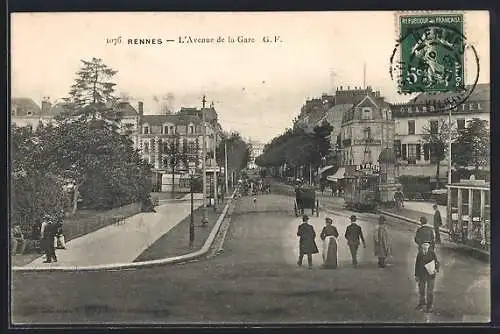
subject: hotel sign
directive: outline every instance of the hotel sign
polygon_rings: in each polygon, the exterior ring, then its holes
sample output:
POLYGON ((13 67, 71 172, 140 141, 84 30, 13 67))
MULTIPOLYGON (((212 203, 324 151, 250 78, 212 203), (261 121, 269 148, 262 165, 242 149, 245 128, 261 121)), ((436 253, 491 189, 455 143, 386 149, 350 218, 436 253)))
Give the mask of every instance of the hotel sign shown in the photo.
MULTIPOLYGON (((401 116, 421 114, 424 115, 435 114, 439 114, 443 113, 442 108, 443 106, 439 104, 434 105, 428 104, 409 104, 397 106, 393 106, 392 111, 394 116, 401 116)), ((466 102, 461 104, 452 110, 452 112, 459 113, 473 113, 490 112, 489 102, 485 101, 481 101, 479 102, 466 102)))

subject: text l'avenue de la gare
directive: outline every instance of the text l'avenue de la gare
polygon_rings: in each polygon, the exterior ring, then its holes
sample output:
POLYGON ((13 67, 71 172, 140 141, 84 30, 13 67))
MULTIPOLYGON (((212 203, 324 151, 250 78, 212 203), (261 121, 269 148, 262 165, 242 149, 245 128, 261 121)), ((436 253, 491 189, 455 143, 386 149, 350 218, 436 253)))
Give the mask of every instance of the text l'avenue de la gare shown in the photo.
POLYGON ((141 46, 139 45, 148 46, 148 45, 155 46, 167 45, 172 43, 183 44, 220 44, 224 43, 231 44, 242 44, 265 43, 281 43, 283 41, 279 35, 268 35, 256 37, 242 34, 240 35, 228 36, 206 37, 188 36, 190 35, 167 38, 159 38, 127 37, 126 38, 119 36, 118 37, 106 38, 106 44, 115 45, 123 44, 133 46, 141 46))

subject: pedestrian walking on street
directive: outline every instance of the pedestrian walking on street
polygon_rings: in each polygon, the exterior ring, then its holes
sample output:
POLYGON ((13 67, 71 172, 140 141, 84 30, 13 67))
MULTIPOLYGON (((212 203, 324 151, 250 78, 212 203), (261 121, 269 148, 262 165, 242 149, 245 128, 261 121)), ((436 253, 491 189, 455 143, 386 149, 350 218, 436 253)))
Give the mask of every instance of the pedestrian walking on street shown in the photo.
POLYGON ((418 284, 419 296, 419 301, 417 307, 418 310, 423 310, 425 306, 425 312, 432 312, 434 299, 434 289, 436 273, 439 271, 439 262, 435 253, 431 248, 429 243, 426 242, 422 244, 422 250, 417 255, 415 265, 415 279, 418 284))
POLYGON ((416 233, 414 240, 417 245, 419 249, 419 251, 421 251, 423 242, 424 243, 429 243, 432 250, 436 249, 435 248, 435 239, 434 232, 433 228, 428 225, 427 224, 427 219, 424 217, 420 217, 420 221, 421 225, 417 230, 416 233))
POLYGON ((363 235, 361 227, 355 223, 357 219, 355 215, 350 216, 351 224, 347 228, 345 233, 345 237, 347 240, 348 246, 350 250, 352 258, 352 263, 354 267, 358 266, 357 256, 357 252, 360 244, 360 239, 363 244, 363 247, 366 248, 366 244, 363 235))
POLYGON ((337 269, 337 238, 339 234, 335 226, 333 226, 333 220, 327 217, 325 220, 326 225, 323 229, 320 235, 321 240, 323 240, 323 247, 322 252, 323 262, 323 268, 337 269))
POLYGON ((436 244, 440 244, 441 243, 440 232, 440 226, 442 226, 442 220, 440 212, 437 204, 435 204, 433 205, 434 213, 433 221, 435 236, 435 242, 436 244))
POLYGON ((55 252, 54 242, 55 232, 55 225, 53 219, 50 215, 45 215, 42 222, 41 229, 41 245, 43 250, 46 255, 46 259, 43 263, 51 263, 52 261, 57 262, 57 258, 55 252))
POLYGON ((297 262, 298 266, 302 266, 303 256, 307 254, 308 265, 308 269, 312 269, 312 255, 319 253, 315 240, 316 234, 312 225, 308 224, 309 219, 307 215, 303 215, 302 219, 303 223, 299 225, 297 235, 300 239, 299 240, 299 258, 297 262))
POLYGON ((378 220, 378 225, 375 231, 374 236, 374 253, 377 258, 378 256, 378 267, 382 268, 386 267, 386 261, 385 263, 386 258, 390 256, 391 252, 391 248, 389 236, 388 232, 385 225, 386 220, 385 216, 381 215, 378 220))
POLYGON ((397 209, 404 208, 404 195, 399 187, 397 190, 394 194, 394 198, 396 206, 397 209))

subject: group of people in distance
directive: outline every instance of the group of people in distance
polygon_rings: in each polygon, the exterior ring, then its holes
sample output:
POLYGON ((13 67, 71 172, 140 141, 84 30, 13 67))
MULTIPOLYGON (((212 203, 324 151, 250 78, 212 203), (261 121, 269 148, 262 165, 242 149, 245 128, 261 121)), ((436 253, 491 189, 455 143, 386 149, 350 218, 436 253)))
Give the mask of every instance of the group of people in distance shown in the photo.
MULTIPOLYGON (((415 263, 415 279, 418 285, 419 295, 418 310, 432 312, 434 299, 434 285, 436 274, 439 270, 439 263, 435 250, 436 243, 440 243, 439 227, 441 223, 441 216, 435 204, 434 227, 428 226, 426 217, 420 217, 421 226, 417 230, 414 240, 418 247, 415 263)), ((333 269, 338 267, 337 253, 339 233, 331 218, 326 217, 324 226, 320 234, 320 238, 323 242, 321 252, 323 260, 322 268, 333 269)), ((316 234, 313 226, 308 223, 309 219, 308 215, 302 215, 302 223, 298 226, 297 235, 299 239, 299 257, 296 265, 302 266, 304 255, 307 255, 308 269, 312 269, 312 255, 320 252, 315 242, 316 234)), ((391 245, 388 231, 386 227, 386 219, 382 214, 378 219, 378 223, 373 234, 374 255, 378 258, 378 267, 383 268, 387 267, 386 260, 391 254, 391 245)), ((344 236, 350 251, 353 267, 358 268, 357 254, 360 244, 366 249, 366 244, 362 229, 356 222, 356 215, 351 215, 350 223, 347 227, 344 236)))
MULTIPOLYGON (((337 239, 339 235, 337 228, 333 224, 333 220, 327 216, 325 219, 325 225, 320 235, 321 240, 323 241, 322 250, 323 263, 322 268, 329 268, 334 269, 338 267, 337 258, 337 239)), ((312 255, 320 252, 315 242, 316 234, 313 226, 308 223, 309 217, 303 214, 302 221, 298 228, 297 235, 299 238, 299 258, 297 264, 302 267, 303 256, 307 254, 308 264, 308 268, 312 269, 312 255)), ((374 252, 378 259, 378 266, 381 268, 386 267, 385 259, 391 254, 391 248, 389 238, 385 225, 385 216, 380 216, 378 225, 374 235, 374 252)), ((353 267, 358 267, 358 262, 357 255, 360 244, 366 249, 366 244, 361 227, 356 223, 357 217, 353 214, 350 218, 351 223, 347 227, 344 235, 351 254, 353 267)))

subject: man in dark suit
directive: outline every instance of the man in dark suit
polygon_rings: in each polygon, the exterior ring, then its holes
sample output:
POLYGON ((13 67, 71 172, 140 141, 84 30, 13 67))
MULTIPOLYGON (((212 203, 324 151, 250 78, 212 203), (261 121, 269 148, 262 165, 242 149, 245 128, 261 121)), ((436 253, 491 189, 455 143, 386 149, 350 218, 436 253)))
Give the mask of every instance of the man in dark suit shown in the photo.
POLYGON ((308 224, 309 219, 307 215, 303 215, 302 219, 303 223, 298 226, 297 236, 300 237, 299 242, 299 258, 297 262, 298 266, 302 266, 302 261, 305 254, 307 255, 308 263, 308 269, 312 269, 312 254, 316 254, 319 253, 315 240, 316 234, 312 225, 308 224))
POLYGON ((428 225, 427 223, 427 219, 424 217, 420 217, 420 220, 421 226, 417 229, 416 234, 414 240, 417 245, 418 245, 419 251, 421 251, 423 242, 424 243, 429 243, 430 245, 431 250, 435 250, 435 239, 434 232, 433 228, 428 225))
POLYGON ((442 220, 440 212, 438 209, 437 203, 433 205, 434 213, 433 221, 435 236, 435 242, 436 244, 440 244, 441 243, 440 234, 440 226, 442 226, 442 220))
POLYGON ((361 241, 363 243, 363 247, 366 248, 366 244, 363 235, 361 227, 355 223, 357 219, 355 215, 350 216, 351 224, 347 228, 345 234, 352 258, 352 263, 354 267, 358 266, 357 256, 357 252, 361 241))

